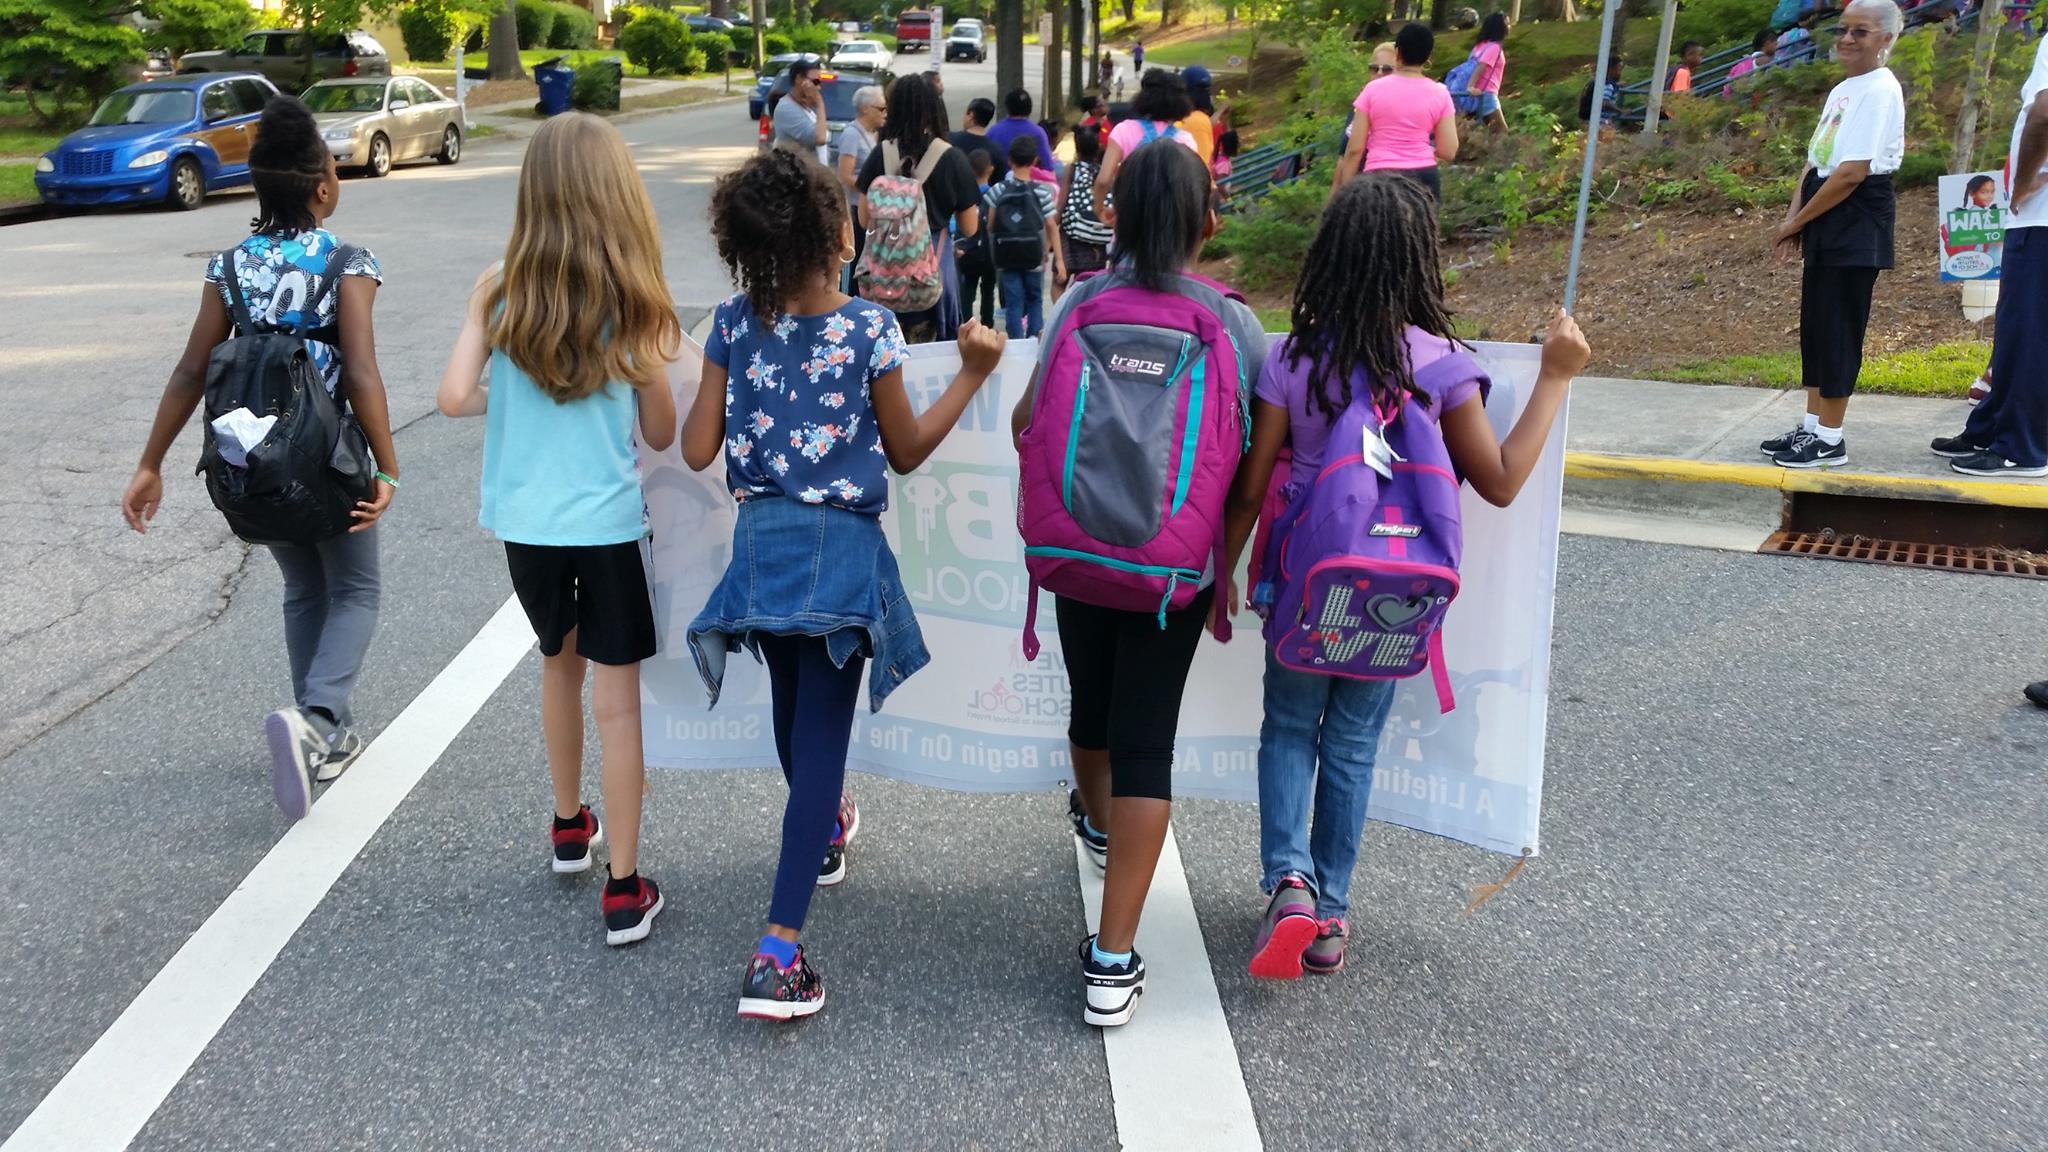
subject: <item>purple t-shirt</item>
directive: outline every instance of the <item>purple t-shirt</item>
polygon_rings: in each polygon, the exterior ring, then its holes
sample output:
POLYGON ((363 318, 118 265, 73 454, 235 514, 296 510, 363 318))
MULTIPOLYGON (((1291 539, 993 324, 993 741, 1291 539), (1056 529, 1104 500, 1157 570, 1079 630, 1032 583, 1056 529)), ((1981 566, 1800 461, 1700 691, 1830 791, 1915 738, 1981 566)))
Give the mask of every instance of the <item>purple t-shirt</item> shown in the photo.
POLYGON ((1051 171, 1054 167, 1054 159, 1048 136, 1043 129, 1026 117, 1009 117, 994 124, 987 131, 987 143, 998 171, 1008 168, 1008 150, 1013 140, 1021 135, 1034 137, 1038 146, 1038 166, 1051 171))
MULTIPOLYGON (((1289 416, 1289 439, 1295 475, 1319 471, 1324 466, 1329 435, 1334 420, 1316 408, 1309 391, 1310 360, 1304 356, 1296 367, 1290 367, 1287 354, 1289 342, 1284 340, 1273 343, 1254 389, 1256 399, 1286 409, 1289 416)), ((1411 327, 1408 331, 1411 371, 1418 371, 1453 351, 1449 341, 1411 327)), ((1457 407, 1476 394, 1480 385, 1476 378, 1458 382, 1432 396, 1432 403, 1426 411, 1431 418, 1440 421, 1442 414, 1457 407)), ((1362 385, 1362 379, 1353 379, 1353 395, 1362 385)))

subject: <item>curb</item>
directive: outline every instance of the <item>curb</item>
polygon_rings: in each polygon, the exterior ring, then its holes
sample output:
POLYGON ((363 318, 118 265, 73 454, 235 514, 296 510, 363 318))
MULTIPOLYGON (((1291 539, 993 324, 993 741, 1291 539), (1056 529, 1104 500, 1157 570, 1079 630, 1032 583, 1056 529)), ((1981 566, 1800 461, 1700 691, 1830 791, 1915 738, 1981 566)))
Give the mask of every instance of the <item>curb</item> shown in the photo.
POLYGON ((1781 494, 1812 493, 1885 499, 1961 503, 2024 509, 2048 509, 2048 484, 1966 479, 1954 480, 1821 470, 1796 470, 1767 465, 1583 452, 1567 452, 1564 473, 1570 480, 1633 482, 1641 484, 1711 486, 1768 491, 1781 494))

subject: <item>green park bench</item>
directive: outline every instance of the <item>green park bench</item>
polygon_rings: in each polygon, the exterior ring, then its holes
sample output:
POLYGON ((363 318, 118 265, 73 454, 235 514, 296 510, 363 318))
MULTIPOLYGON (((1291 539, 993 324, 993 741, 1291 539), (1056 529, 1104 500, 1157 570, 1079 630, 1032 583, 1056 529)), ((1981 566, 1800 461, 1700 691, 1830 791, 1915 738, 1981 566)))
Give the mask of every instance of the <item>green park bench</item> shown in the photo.
POLYGON ((1245 152, 1234 159, 1231 174, 1218 183, 1228 198, 1224 206, 1226 211, 1234 211, 1260 198, 1274 187, 1288 182, 1299 176, 1308 163, 1308 156, 1304 150, 1283 148, 1269 143, 1245 152))

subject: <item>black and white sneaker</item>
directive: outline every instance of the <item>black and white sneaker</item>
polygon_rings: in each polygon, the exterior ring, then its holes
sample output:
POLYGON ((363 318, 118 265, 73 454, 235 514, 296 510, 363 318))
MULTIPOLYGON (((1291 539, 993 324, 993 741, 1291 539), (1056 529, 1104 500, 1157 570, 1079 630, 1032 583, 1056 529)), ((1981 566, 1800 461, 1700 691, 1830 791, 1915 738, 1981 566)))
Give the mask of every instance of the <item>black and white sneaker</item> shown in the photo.
POLYGON ((1086 848, 1090 859, 1098 873, 1106 872, 1106 861, 1108 850, 1108 836, 1089 826, 1079 789, 1072 789, 1069 798, 1069 813, 1074 835, 1086 848))
POLYGON ((1791 448, 1799 436, 1807 431, 1802 424, 1781 435, 1762 441, 1759 446, 1762 453, 1768 456, 1774 456, 1791 448))
POLYGON ((1987 451, 1985 446, 1974 444, 1961 436, 1935 438, 1930 444, 1930 450, 1934 455, 1951 459, 1958 459, 1976 455, 1987 451))
POLYGON ((1846 438, 1832 445, 1823 442, 1817 434, 1801 431, 1787 449, 1773 456, 1773 461, 1782 467, 1804 469, 1838 466, 1846 462, 1846 438))
POLYGON ((1983 451, 1970 456, 1952 460, 1951 467, 1955 472, 1967 475, 1991 477, 2001 476, 2022 477, 2035 477, 2048 476, 2048 466, 2028 466, 2015 463, 1992 451, 1983 451))
POLYGON ((836 886, 847 877, 847 850, 860 827, 860 814, 857 806, 850 796, 843 793, 838 815, 837 832, 828 846, 820 867, 817 884, 823 887, 836 886))
POLYGON ((354 730, 346 727, 335 730, 316 775, 317 781, 324 783, 332 781, 344 773, 363 752, 367 745, 354 730))
POLYGON ((821 977, 808 963, 803 947, 799 944, 794 962, 787 968, 780 967, 773 957, 757 953, 750 961, 738 1006, 738 1015, 743 1018, 784 1021, 805 1017, 821 1010, 825 1001, 821 977))
POLYGON ((1133 951, 1130 963, 1113 967, 1097 964, 1092 956, 1096 936, 1090 935, 1082 943, 1079 951, 1086 994, 1084 1023, 1104 1027, 1119 1026, 1129 1022, 1135 1012, 1137 1001, 1144 991, 1146 972, 1142 957, 1133 951))
POLYGON ((331 729, 320 717, 302 708, 293 707, 276 711, 265 718, 265 734, 272 757, 272 778, 275 801, 289 820, 304 819, 310 809, 313 777, 320 769, 328 749, 331 729))

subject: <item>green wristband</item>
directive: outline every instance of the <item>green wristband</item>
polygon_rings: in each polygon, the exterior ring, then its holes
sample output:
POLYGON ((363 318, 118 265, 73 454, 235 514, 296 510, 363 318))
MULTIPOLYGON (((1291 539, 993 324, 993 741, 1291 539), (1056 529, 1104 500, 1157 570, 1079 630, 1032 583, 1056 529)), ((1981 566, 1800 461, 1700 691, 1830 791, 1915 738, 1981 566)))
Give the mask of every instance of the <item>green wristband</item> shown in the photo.
POLYGON ((377 471, 374 475, 375 479, 382 481, 387 484, 395 490, 399 489, 401 486, 397 479, 382 471, 377 471))

